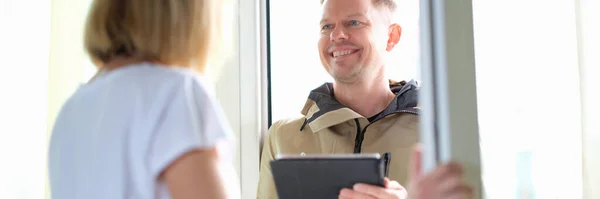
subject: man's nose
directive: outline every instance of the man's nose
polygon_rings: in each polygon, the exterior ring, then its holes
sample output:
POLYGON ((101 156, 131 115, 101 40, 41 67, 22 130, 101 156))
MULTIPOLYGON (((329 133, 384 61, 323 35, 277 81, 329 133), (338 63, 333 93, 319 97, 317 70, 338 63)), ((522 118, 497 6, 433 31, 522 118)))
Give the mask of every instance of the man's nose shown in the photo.
POLYGON ((334 42, 342 40, 348 40, 348 35, 346 31, 343 27, 338 26, 331 32, 330 37, 331 41, 334 42))

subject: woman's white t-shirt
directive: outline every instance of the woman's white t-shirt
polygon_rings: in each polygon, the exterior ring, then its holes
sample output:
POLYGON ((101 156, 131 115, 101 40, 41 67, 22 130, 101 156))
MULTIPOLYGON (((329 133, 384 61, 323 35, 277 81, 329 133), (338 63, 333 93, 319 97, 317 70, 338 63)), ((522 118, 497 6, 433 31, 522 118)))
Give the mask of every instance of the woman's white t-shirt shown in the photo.
POLYGON ((231 152, 234 136, 220 107, 200 76, 187 69, 163 67, 155 64, 145 63, 125 67, 103 74, 91 82, 80 87, 64 104, 55 123, 51 137, 49 156, 49 173, 52 199, 169 199, 170 195, 165 184, 157 180, 160 173, 178 157, 194 149, 212 147, 224 142, 228 143, 225 156, 228 162, 232 160, 231 152))

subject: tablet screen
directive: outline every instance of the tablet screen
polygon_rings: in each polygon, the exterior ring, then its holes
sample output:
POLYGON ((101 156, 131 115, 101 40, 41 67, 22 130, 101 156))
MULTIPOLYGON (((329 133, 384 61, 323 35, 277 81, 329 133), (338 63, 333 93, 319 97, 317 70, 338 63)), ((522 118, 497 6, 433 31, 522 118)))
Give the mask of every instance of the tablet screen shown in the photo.
POLYGON ((365 183, 380 186, 384 186, 384 164, 379 154, 316 154, 314 155, 281 155, 271 162, 272 171, 279 198, 294 199, 306 198, 317 199, 322 199, 338 198, 339 193, 342 188, 350 188, 357 183, 365 183))

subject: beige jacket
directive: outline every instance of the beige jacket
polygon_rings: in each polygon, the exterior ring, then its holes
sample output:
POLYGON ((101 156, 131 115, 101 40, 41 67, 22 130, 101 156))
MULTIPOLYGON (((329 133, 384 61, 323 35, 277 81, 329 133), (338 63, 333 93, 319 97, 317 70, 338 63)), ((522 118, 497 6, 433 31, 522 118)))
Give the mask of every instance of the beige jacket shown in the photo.
POLYGON ((312 91, 302 111, 304 117, 295 119, 278 121, 272 124, 264 142, 260 166, 260 176, 257 199, 278 199, 271 170, 270 163, 278 154, 317 154, 352 153, 358 150, 363 153, 391 153, 391 159, 389 171, 389 177, 405 186, 408 179, 408 166, 412 148, 419 141, 417 99, 418 99, 416 82, 391 82, 389 87, 397 96, 388 107, 379 114, 371 118, 365 118, 352 110, 342 105, 334 98, 331 84, 327 83, 312 91))

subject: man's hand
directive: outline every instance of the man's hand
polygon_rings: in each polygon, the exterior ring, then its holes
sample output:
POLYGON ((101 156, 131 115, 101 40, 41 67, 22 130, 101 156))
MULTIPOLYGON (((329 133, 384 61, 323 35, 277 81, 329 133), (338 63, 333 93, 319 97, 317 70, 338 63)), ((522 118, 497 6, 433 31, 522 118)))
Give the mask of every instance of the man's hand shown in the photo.
POLYGON ((423 175, 421 168, 422 152, 420 147, 416 147, 414 153, 412 166, 411 179, 409 190, 409 199, 472 199, 472 188, 463 182, 463 171, 461 166, 455 163, 449 163, 438 166, 435 170, 430 173, 423 175))
POLYGON ((427 199, 472 199, 472 188, 463 182, 463 171, 461 166, 455 163, 449 163, 438 166, 435 170, 427 174, 423 174, 421 168, 422 152, 419 146, 416 146, 413 155, 410 186, 407 195, 407 190, 397 182, 385 178, 385 188, 372 185, 362 184, 357 184, 351 189, 342 189, 339 196, 340 199, 427 199))
POLYGON ((340 191, 339 199, 406 199, 407 195, 407 190, 396 181, 391 181, 386 178, 385 181, 385 187, 381 187, 367 184, 357 184, 353 186, 353 189, 349 189, 345 188, 340 191))

